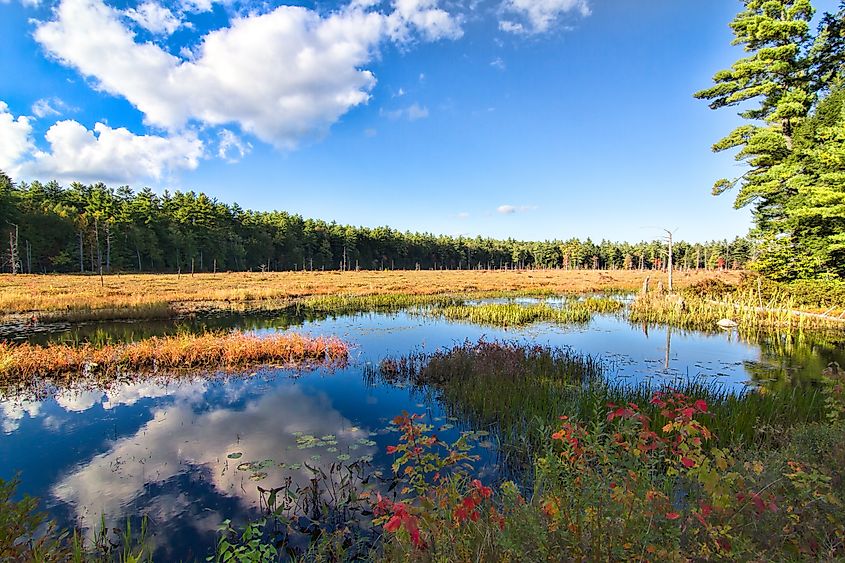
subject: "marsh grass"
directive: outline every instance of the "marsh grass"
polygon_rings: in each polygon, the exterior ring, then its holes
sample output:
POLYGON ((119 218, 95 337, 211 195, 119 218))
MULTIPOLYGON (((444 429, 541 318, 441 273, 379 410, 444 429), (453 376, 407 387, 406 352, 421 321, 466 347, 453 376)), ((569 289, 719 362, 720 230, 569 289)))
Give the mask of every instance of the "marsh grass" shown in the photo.
MULTIPOLYGON (((528 461, 541 452, 544 437, 560 416, 565 415, 589 425, 605 416, 608 403, 624 404, 630 402, 638 404, 644 413, 661 423, 659 410, 648 403, 652 393, 665 387, 643 383, 636 385, 607 381, 607 366, 600 359, 580 354, 568 348, 553 348, 509 343, 480 341, 429 354, 419 353, 385 360, 369 374, 391 384, 405 383, 441 402, 450 416, 454 416, 474 427, 490 428, 497 434, 504 453, 519 462, 528 461)), ((823 420, 825 397, 821 389, 809 386, 774 389, 749 389, 740 393, 693 379, 673 384, 673 389, 695 398, 704 400, 710 405, 709 424, 722 444, 747 446, 767 443, 785 428, 823 420)))
POLYGON ((776 296, 767 301, 762 301, 760 297, 752 291, 729 298, 718 300, 706 295, 666 296, 658 294, 641 295, 630 305, 628 320, 635 323, 666 324, 682 328, 708 331, 716 330, 719 320, 728 319, 736 322, 738 331, 747 333, 762 329, 776 329, 789 332, 807 330, 845 330, 845 321, 797 311, 795 303, 791 297, 784 295, 776 296))
POLYGON ((236 332, 232 333, 208 333, 200 335, 183 334, 175 336, 155 337, 131 343, 97 346, 86 344, 75 346, 64 344, 33 345, 28 343, 14 344, 0 342, 0 376, 5 384, 27 380, 40 376, 84 375, 94 373, 107 376, 128 372, 161 372, 203 369, 219 369, 228 370, 269 363, 287 366, 296 366, 312 363, 339 364, 346 361, 348 353, 347 345, 337 338, 312 338, 294 334, 283 334, 260 337, 255 335, 236 332))
POLYGON ((591 312, 602 313, 615 313, 624 309, 624 305, 620 300, 605 296, 589 296, 582 300, 576 302, 591 312))
MULTIPOLYGON (((229 310, 239 304, 270 302, 282 303, 313 296, 393 294, 419 295, 491 296, 510 294, 535 295, 555 295, 616 290, 637 290, 649 272, 640 271, 556 270, 516 271, 439 271, 294 272, 197 274, 193 276, 170 274, 151 275, 141 274, 105 276, 102 286, 98 277, 78 275, 20 275, 0 274, 0 315, 16 313, 41 314, 52 311, 63 313, 72 310, 114 309, 123 312, 165 302, 179 313, 206 308, 229 310)), ((713 276, 712 272, 691 272, 677 277, 677 285, 688 285, 713 276)), ((730 281, 739 279, 738 272, 726 272, 719 275, 730 281)))
POLYGON ((70 308, 64 311, 52 311, 37 317, 38 322, 83 322, 117 320, 155 320, 172 318, 178 314, 169 304, 161 302, 159 303, 146 303, 131 307, 111 308, 70 308))
POLYGON ((310 297, 298 301, 294 307, 298 313, 323 313, 337 315, 351 314, 370 311, 381 312, 390 312, 417 306, 431 306, 438 307, 451 306, 464 303, 462 298, 446 294, 426 295, 398 294, 374 294, 372 295, 334 295, 310 297))
POLYGON ((442 306, 421 310, 424 314, 454 320, 468 321, 472 323, 496 326, 522 326, 537 322, 574 323, 587 323, 591 318, 591 313, 588 308, 577 303, 567 304, 562 307, 553 307, 545 303, 527 305, 512 303, 489 303, 477 305, 460 305, 442 306))

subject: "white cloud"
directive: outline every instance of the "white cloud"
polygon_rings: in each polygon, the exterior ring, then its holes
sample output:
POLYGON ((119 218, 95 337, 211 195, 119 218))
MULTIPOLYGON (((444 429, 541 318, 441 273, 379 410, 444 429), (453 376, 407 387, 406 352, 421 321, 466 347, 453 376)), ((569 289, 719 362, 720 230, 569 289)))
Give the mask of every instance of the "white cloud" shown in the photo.
POLYGON ((231 131, 223 128, 218 134, 219 138, 218 149, 218 156, 222 159, 230 163, 235 163, 239 161, 252 150, 252 145, 248 142, 244 141, 231 131))
POLYGON ((490 66, 503 71, 507 68, 506 64, 502 58, 498 57, 497 57, 490 62, 490 66))
POLYGON ((11 398, 0 402, 0 426, 5 433, 14 433, 19 427, 22 419, 26 416, 33 419, 39 415, 41 408, 41 402, 22 398, 11 398))
POLYGON ((499 23, 499 28, 504 31, 512 33, 543 33, 549 31, 556 22, 564 15, 570 13, 577 13, 584 17, 588 16, 591 12, 587 0, 505 0, 501 8, 504 13, 512 14, 529 25, 527 27, 523 22, 503 19, 499 23))
POLYGON ((516 206, 508 204, 504 204, 499 206, 496 211, 501 214, 507 215, 514 214, 518 212, 522 212, 529 211, 537 209, 537 206, 527 206, 529 205, 516 206))
POLYGON ((25 176, 44 177, 69 180, 114 182, 133 181, 144 178, 160 180, 179 170, 191 170, 196 168, 203 153, 203 144, 192 132, 166 137, 151 135, 136 135, 124 128, 112 128, 102 123, 95 124, 93 132, 72 119, 56 122, 47 132, 45 138, 50 146, 49 152, 35 151, 32 158, 20 168, 25 176))
POLYGON ((457 218, 462 220, 467 219, 470 217, 470 213, 468 212, 461 212, 457 214, 457 218))
MULTIPOLYGON (((75 120, 63 120, 52 125, 44 136, 50 147, 48 151, 38 150, 33 142, 31 121, 25 116, 16 117, 9 112, 7 103, 0 101, 0 168, 13 177, 61 179, 75 181, 129 182, 144 179, 162 180, 178 170, 195 170, 204 154, 204 145, 194 132, 188 131, 169 136, 147 135, 136 135, 124 128, 113 128, 98 122, 91 131, 75 120)), ((34 113, 46 116, 58 112, 48 101, 40 100, 33 107, 34 113)), ((53 103, 66 107, 59 99, 52 99, 53 103)))
POLYGON ((143 113, 148 124, 179 131, 192 119, 213 126, 237 123, 241 130, 281 148, 293 148, 304 140, 321 137, 342 116, 356 106, 367 103, 376 80, 372 72, 363 68, 375 58, 379 45, 386 40, 406 42, 416 34, 427 40, 458 37, 461 32, 459 20, 437 6, 437 0, 395 0, 390 14, 374 10, 372 2, 358 0, 326 15, 303 7, 283 5, 267 13, 234 18, 230 26, 207 33, 188 59, 178 58, 152 43, 138 43, 134 33, 122 24, 119 12, 99 0, 62 0, 54 12, 54 20, 38 25, 34 37, 52 57, 95 80, 99 89, 125 98, 143 113))
POLYGON ((33 148, 31 137, 32 129, 29 118, 22 116, 16 118, 9 110, 8 105, 0 100, 0 169, 11 175, 17 168, 20 163, 33 148))
POLYGON ((49 98, 43 98, 36 101, 31 108, 34 115, 39 118, 42 118, 50 116, 59 116, 71 109, 64 101, 57 97, 53 97, 49 98))
POLYGON ((448 12, 438 7, 438 0, 393 0, 394 11, 387 16, 390 37, 395 41, 404 42, 409 40, 414 30, 419 31, 428 41, 435 41, 441 39, 459 39, 463 34, 460 19, 455 17, 448 12))
MULTIPOLYGON (((298 387, 288 386, 270 391, 240 407, 232 406, 199 412, 193 406, 202 393, 187 400, 179 398, 172 404, 155 408, 150 419, 134 434, 115 440, 108 449, 72 470, 52 487, 52 496, 73 510, 79 525, 90 529, 103 514, 109 523, 124 519, 128 506, 134 510, 140 507, 156 521, 184 517, 196 503, 182 503, 177 500, 184 492, 164 493, 151 498, 148 491, 150 484, 162 484, 191 468, 201 468, 214 492, 233 498, 245 506, 257 508, 260 496, 254 483, 249 482, 250 472, 236 469, 240 463, 269 460, 276 462, 262 470, 268 475, 260 484, 267 486, 279 486, 289 474, 300 484, 307 484, 311 474, 304 466, 297 470, 282 468, 277 462, 308 464, 327 471, 333 460, 329 455, 315 461, 313 449, 299 449, 294 431, 305 432, 314 436, 335 435, 340 452, 351 451, 356 457, 375 454, 374 447, 361 445, 358 441, 367 437, 367 432, 354 429, 351 422, 332 406, 326 396, 306 396, 298 387), (235 452, 243 454, 239 460, 228 459, 228 455, 235 452)), ((157 538, 166 542, 166 536, 157 538)))
POLYGON ((150 0, 146 0, 136 8, 129 8, 123 12, 126 16, 151 33, 159 35, 170 35, 180 27, 181 23, 179 19, 172 13, 170 9, 150 0))
POLYGON ((83 412, 100 403, 104 395, 103 391, 99 390, 89 390, 70 387, 59 390, 56 395, 55 400, 57 404, 67 411, 72 412, 83 412))

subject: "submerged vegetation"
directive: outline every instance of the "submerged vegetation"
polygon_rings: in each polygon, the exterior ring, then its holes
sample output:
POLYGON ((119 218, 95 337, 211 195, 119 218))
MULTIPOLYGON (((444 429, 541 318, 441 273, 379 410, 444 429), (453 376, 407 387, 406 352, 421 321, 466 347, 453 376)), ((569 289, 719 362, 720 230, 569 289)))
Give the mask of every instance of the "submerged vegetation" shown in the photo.
POLYGON ((296 366, 320 363, 337 364, 346 361, 348 350, 346 344, 335 338, 311 338, 295 334, 278 334, 265 337, 241 333, 219 334, 208 333, 201 335, 186 334, 170 337, 154 337, 137 342, 96 347, 89 344, 78 346, 63 344, 35 345, 27 343, 19 344, 0 343, 0 375, 3 385, 28 380, 38 376, 49 378, 93 374, 106 377, 135 372, 176 372, 190 369, 227 370, 263 364, 274 364, 286 366, 296 366))

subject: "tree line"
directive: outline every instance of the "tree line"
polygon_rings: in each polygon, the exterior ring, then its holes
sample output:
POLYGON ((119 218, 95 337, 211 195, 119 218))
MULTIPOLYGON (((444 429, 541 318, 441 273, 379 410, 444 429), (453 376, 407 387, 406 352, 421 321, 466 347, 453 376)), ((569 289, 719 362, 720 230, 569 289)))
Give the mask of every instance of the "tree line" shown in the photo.
MULTIPOLYGON (((571 239, 533 242, 476 237, 455 237, 399 231, 388 227, 357 227, 311 219, 281 211, 262 212, 247 210, 192 191, 157 194, 148 188, 135 192, 128 187, 110 188, 101 183, 90 185, 73 183, 65 188, 56 182, 15 183, 0 171, 0 224, 3 271, 33 273, 64 272, 182 272, 388 269, 502 269, 509 268, 618 269, 663 269, 667 261, 667 246, 663 240, 633 243, 571 239)), ((748 238, 694 244, 675 241, 672 252, 675 268, 743 268, 755 252, 748 238)))

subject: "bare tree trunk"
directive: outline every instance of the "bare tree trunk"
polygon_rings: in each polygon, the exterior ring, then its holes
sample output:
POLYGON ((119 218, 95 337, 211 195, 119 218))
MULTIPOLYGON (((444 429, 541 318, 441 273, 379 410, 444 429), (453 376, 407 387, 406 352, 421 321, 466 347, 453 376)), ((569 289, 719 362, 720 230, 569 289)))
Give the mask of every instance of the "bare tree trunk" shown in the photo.
POLYGON ((673 293, 673 237, 672 232, 667 230, 668 242, 668 257, 667 261, 668 283, 668 289, 669 293, 673 293))
POLYGON ((19 273, 18 237, 18 225, 9 223, 14 227, 14 230, 10 230, 9 235, 9 246, 10 268, 11 273, 15 275, 19 273))

